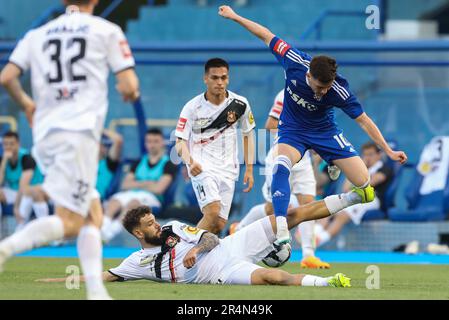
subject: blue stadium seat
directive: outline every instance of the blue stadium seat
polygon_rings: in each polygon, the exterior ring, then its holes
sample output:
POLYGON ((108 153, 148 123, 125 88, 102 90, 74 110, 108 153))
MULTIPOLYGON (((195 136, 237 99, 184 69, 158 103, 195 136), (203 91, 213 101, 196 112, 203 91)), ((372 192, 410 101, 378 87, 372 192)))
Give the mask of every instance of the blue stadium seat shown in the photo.
POLYGON ((449 208, 448 199, 449 201, 449 176, 448 176, 445 189, 440 191, 436 191, 426 195, 420 195, 419 191, 423 181, 423 177, 414 166, 414 173, 413 178, 406 191, 405 195, 408 205, 407 211, 400 208, 392 208, 387 211, 390 220, 395 221, 440 221, 446 219, 446 214, 449 208))

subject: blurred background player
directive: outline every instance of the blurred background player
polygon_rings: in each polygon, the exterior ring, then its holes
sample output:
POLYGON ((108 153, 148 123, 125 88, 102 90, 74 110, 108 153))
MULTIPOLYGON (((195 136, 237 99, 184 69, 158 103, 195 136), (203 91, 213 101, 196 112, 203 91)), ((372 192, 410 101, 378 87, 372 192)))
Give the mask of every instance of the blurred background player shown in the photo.
POLYGON ((206 92, 199 95, 188 102, 182 109, 176 130, 177 143, 176 148, 183 161, 187 166, 198 202, 204 216, 199 222, 197 227, 217 234, 225 227, 234 195, 235 183, 238 179, 240 167, 238 155, 237 126, 241 129, 243 140, 244 157, 246 168, 243 181, 248 186, 242 192, 249 192, 252 188, 254 183, 253 174, 254 152, 254 133, 255 123, 248 100, 244 97, 227 90, 229 82, 229 64, 222 59, 214 58, 207 61, 205 65, 204 82, 207 88, 206 92))
POLYGON ((22 107, 33 130, 33 154, 45 176, 43 188, 55 205, 55 215, 32 221, 21 230, 0 242, 0 269, 6 260, 14 255, 65 237, 78 236, 77 247, 82 269, 86 276, 87 299, 110 299, 102 280, 102 247, 100 229, 102 218, 102 210, 98 195, 95 189, 98 164, 99 143, 108 107, 108 85, 107 80, 110 68, 118 79, 116 87, 126 101, 133 101, 139 97, 138 80, 134 70, 134 60, 121 28, 101 18, 92 15, 98 0, 66 0, 66 13, 39 28, 29 31, 18 44, 0 75, 0 81, 12 98, 22 107), (34 100, 24 91, 18 79, 21 74, 31 68, 31 81, 34 100))
MULTIPOLYGON (((292 193, 289 207, 294 208, 314 201, 316 194, 316 183, 311 158, 309 152, 306 152, 303 158, 298 163, 293 166, 290 178, 289 176, 292 193)), ((270 190, 271 186, 273 162, 273 148, 271 148, 265 160, 265 175, 266 179, 262 188, 262 192, 266 203, 257 205, 252 208, 240 223, 235 227, 235 231, 241 230, 244 227, 257 220, 273 214, 272 198, 270 190)), ((298 239, 301 243, 303 258, 301 262, 301 267, 308 268, 330 268, 329 264, 320 260, 315 255, 314 221, 307 221, 298 225, 297 231, 298 239)), ((265 125, 265 129, 269 130, 276 134, 280 115, 282 111, 284 98, 284 90, 281 90, 276 96, 265 125)))
POLYGON ((355 120, 374 142, 382 148, 391 159, 403 163, 408 159, 403 151, 393 151, 383 137, 379 129, 363 110, 355 95, 349 91, 348 82, 337 73, 337 65, 334 59, 324 55, 312 57, 305 53, 293 48, 289 44, 277 37, 268 29, 235 13, 229 6, 221 6, 218 13, 225 18, 235 21, 264 42, 270 49, 284 69, 286 74, 285 96, 283 112, 280 117, 279 130, 273 172, 272 193, 274 212, 277 218, 277 235, 279 243, 290 242, 290 234, 287 227, 286 215, 291 193, 289 182, 289 177, 292 166, 300 160, 308 149, 313 149, 328 163, 337 165, 344 173, 354 187, 363 190, 367 199, 374 200, 374 190, 370 185, 368 169, 351 144, 344 138, 342 130, 335 124, 333 107, 341 108, 345 113, 355 120))
MULTIPOLYGON (((48 206, 38 189, 38 184, 43 183, 43 177, 34 160, 28 152, 20 147, 20 139, 18 133, 11 131, 7 131, 3 136, 2 143, 4 152, 2 157, 0 157, 0 185, 2 186, 0 190, 0 202, 4 205, 14 205, 14 213, 17 223, 17 228, 21 228, 29 219, 33 208, 37 217, 48 216, 48 206)), ((2 210, 0 205, 0 216, 2 210)))
POLYGON ((145 145, 147 152, 141 159, 132 165, 130 172, 126 175, 122 185, 122 191, 112 196, 107 203, 102 231, 103 240, 107 242, 117 235, 123 228, 121 223, 121 219, 126 211, 139 206, 144 205, 154 208, 160 208, 164 200, 163 196, 165 192, 175 180, 177 172, 177 168, 171 161, 166 149, 163 134, 160 129, 154 128, 147 131, 145 137, 145 145))
POLYGON ((109 189, 112 182, 120 167, 121 156, 122 152, 123 140, 122 136, 114 131, 105 129, 102 134, 100 145, 99 161, 97 178, 96 189, 100 195, 100 199, 103 203, 107 198, 109 189))
MULTIPOLYGON (((347 208, 338 214, 334 216, 329 224, 324 223, 325 228, 323 228, 323 224, 317 222, 316 229, 317 246, 323 245, 337 235, 348 222, 352 221, 355 225, 359 225, 361 222, 365 213, 369 210, 383 209, 382 202, 385 195, 386 191, 394 176, 393 169, 382 160, 382 152, 378 146, 371 142, 367 142, 362 147, 362 158, 368 169, 370 176, 371 185, 376 189, 376 196, 372 202, 364 204, 360 204, 347 208)), ((346 192, 350 190, 351 186, 350 182, 346 180, 342 189, 346 192)))

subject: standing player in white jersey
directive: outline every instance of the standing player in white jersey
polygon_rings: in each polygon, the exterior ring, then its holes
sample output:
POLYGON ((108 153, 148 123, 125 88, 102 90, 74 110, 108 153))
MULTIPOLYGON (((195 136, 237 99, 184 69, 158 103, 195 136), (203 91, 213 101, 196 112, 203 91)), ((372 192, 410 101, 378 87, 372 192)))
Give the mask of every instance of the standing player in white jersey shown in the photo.
POLYGON ((23 108, 32 127, 34 144, 33 153, 46 177, 42 188, 55 204, 55 215, 33 221, 20 231, 0 243, 0 268, 11 256, 65 237, 78 236, 77 246, 82 269, 86 276, 87 299, 110 299, 102 280, 102 248, 100 232, 102 212, 98 194, 95 189, 100 138, 108 107, 108 91, 107 80, 110 69, 116 74, 117 89, 127 102, 138 98, 138 80, 134 71, 134 60, 122 30, 116 25, 92 15, 98 0, 65 0, 68 9, 65 14, 39 28, 29 31, 16 47, 0 76, 1 82, 13 99, 23 108), (18 79, 21 73, 29 69, 31 73, 33 99, 23 90, 18 79))
POLYGON ((204 81, 207 87, 207 91, 190 100, 182 109, 176 130, 177 142, 176 146, 178 153, 186 164, 199 205, 204 217, 198 222, 198 227, 217 234, 226 226, 235 188, 235 182, 238 178, 240 167, 238 155, 238 124, 243 136, 244 157, 246 168, 243 182, 248 185, 244 192, 249 192, 253 185, 254 133, 255 123, 248 100, 226 89, 229 83, 229 66, 227 62, 218 58, 213 58, 206 62, 205 67, 204 81))
MULTIPOLYGON (((309 152, 306 152, 304 157, 296 164, 293 167, 289 178, 292 192, 290 203, 290 207, 294 208, 314 201, 316 194, 316 182, 313 168, 309 152)), ((266 203, 254 206, 243 219, 235 228, 236 232, 255 221, 265 217, 265 216, 274 214, 271 195, 272 171, 274 159, 274 150, 272 146, 265 160, 265 175, 266 179, 262 188, 262 192, 266 203)), ((306 268, 330 268, 330 264, 322 261, 315 255, 315 245, 314 226, 315 222, 313 220, 304 222, 298 225, 297 232, 301 243, 303 258, 301 262, 301 267, 306 268)), ((281 112, 283 108, 284 94, 284 90, 281 90, 276 96, 264 128, 276 133, 281 112)))

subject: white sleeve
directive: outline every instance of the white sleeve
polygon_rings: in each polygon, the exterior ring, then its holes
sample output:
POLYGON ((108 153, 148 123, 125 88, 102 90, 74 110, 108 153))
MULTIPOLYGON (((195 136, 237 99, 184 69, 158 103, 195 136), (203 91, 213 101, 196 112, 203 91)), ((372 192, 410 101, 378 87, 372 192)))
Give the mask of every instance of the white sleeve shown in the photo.
POLYGON ((113 31, 109 36, 108 42, 107 46, 108 46, 107 58, 109 66, 114 73, 118 73, 119 72, 135 66, 135 62, 130 48, 127 40, 122 30, 118 26, 114 26, 113 31))
POLYGON ((192 129, 192 125, 193 119, 190 108, 190 104, 188 102, 183 108, 182 110, 177 124, 175 133, 176 137, 183 139, 188 141, 189 140, 192 129))
POLYGON ((273 103, 273 105, 271 109, 270 108, 269 116, 270 116, 278 120, 280 119, 280 114, 282 113, 283 107, 283 102, 284 94, 283 90, 277 94, 273 103))
POLYGON ((177 222, 173 222, 172 227, 173 232, 175 233, 183 240, 190 243, 198 243, 201 239, 202 235, 208 231, 202 229, 198 229, 200 228, 190 226, 176 221, 177 222))
POLYGON ((31 47, 30 32, 29 32, 20 40, 10 56, 9 61, 10 62, 18 66, 22 71, 23 72, 27 71, 30 67, 30 56, 31 54, 30 49, 31 47))
POLYGON ((242 128, 242 133, 246 134, 248 133, 255 128, 256 124, 254 118, 249 102, 245 99, 244 101, 247 105, 245 112, 242 116, 240 120, 241 130, 242 128))
POLYGON ((140 268, 135 264, 134 259, 133 255, 132 255, 127 258, 117 267, 109 269, 108 272, 118 277, 119 277, 119 281, 137 280, 144 279, 145 279, 144 275, 142 273, 144 269, 140 268))

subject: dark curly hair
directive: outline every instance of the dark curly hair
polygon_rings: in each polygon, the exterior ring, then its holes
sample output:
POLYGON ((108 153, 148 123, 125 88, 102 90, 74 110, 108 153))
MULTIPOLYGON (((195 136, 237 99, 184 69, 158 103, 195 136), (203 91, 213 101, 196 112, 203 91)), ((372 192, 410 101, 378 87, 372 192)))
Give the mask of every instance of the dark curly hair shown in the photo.
POLYGON ((151 208, 147 206, 140 206, 136 208, 129 210, 126 214, 122 221, 123 225, 127 231, 131 234, 133 234, 134 229, 140 225, 140 222, 141 218, 148 214, 151 214, 152 212, 151 208))

